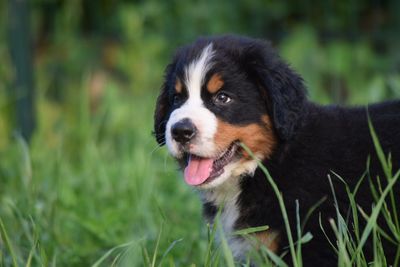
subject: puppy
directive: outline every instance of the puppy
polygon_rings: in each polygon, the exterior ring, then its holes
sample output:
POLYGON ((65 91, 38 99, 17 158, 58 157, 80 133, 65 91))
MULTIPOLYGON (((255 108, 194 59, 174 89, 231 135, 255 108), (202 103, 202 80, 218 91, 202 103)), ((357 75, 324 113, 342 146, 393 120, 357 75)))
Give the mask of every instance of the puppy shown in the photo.
MULTIPOLYGON (((329 220, 337 218, 332 190, 333 186, 339 208, 351 232, 353 223, 348 215, 349 201, 344 184, 335 174, 343 178, 352 191, 366 171, 368 177, 362 181, 356 195, 357 204, 369 215, 374 202, 369 181, 376 185, 378 174, 384 187, 386 179, 379 162, 368 125, 368 113, 385 153, 390 153, 394 172, 399 169, 400 151, 400 101, 394 101, 362 107, 321 106, 308 101, 302 78, 283 62, 266 41, 231 35, 201 38, 189 45, 180 48, 165 72, 165 80, 158 98, 154 118, 154 132, 159 145, 165 144, 182 169, 185 182, 200 192, 205 217, 212 223, 219 208, 222 207, 220 219, 233 254, 239 260, 244 259, 255 243, 247 238, 232 235, 233 231, 252 227, 268 225, 268 230, 255 233, 253 237, 278 255, 287 249, 288 241, 281 210, 276 195, 261 169, 257 166, 257 158, 268 169, 283 196, 287 211, 293 236, 297 237, 297 214, 303 221, 308 211, 319 201, 324 200, 316 209, 305 225, 303 233, 310 232, 314 237, 302 247, 303 266, 337 266, 337 255, 326 238, 336 242, 329 220), (241 144, 251 150, 253 155, 248 154, 241 144), (331 174, 332 187, 327 177, 331 174), (297 213, 296 200, 300 209, 297 213)), ((387 262, 392 265, 399 241, 395 245, 383 240, 387 262)), ((372 259, 373 254, 371 242, 367 242, 364 251, 367 259, 372 259)), ((381 228, 390 233, 381 215, 379 220, 381 228)), ((397 203, 400 189, 397 183, 394 188, 397 203)), ((360 216, 360 225, 365 227, 365 220, 360 216)), ((284 259, 290 264, 288 253, 284 259)))

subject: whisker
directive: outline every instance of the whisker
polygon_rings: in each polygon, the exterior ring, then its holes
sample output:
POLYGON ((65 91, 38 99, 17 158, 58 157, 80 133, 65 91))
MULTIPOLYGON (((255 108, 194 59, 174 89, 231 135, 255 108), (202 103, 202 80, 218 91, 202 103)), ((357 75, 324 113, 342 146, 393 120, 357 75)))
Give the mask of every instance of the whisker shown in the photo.
POLYGON ((166 143, 166 139, 165 138, 161 138, 157 141, 159 141, 160 145, 164 145, 166 143))
POLYGON ((150 156, 154 155, 152 154, 154 153, 161 148, 162 148, 162 144, 163 145, 166 143, 161 143, 161 144, 156 146, 150 153, 150 156))
POLYGON ((152 135, 155 136, 165 136, 165 134, 161 133, 163 134, 158 134, 154 132, 152 132, 152 135))

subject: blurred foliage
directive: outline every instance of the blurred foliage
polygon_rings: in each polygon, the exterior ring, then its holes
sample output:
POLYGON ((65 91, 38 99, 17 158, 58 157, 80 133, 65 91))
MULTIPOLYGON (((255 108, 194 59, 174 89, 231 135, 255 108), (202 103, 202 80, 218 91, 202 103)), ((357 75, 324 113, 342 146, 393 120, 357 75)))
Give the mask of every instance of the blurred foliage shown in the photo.
MULTIPOLYGON (((172 251, 168 259, 178 265, 187 266, 193 262, 201 264, 206 248, 205 231, 200 218, 200 206, 196 197, 177 178, 173 163, 167 159, 165 151, 160 152, 151 136, 152 114, 157 93, 161 83, 164 69, 175 49, 201 35, 235 33, 270 39, 283 56, 305 79, 311 99, 320 103, 360 104, 400 97, 400 15, 400 1, 300 1, 226 0, 218 1, 150 0, 146 1, 110 0, 31 0, 32 30, 31 34, 34 59, 38 128, 30 146, 13 133, 15 112, 13 93, 14 69, 10 61, 7 24, 10 19, 7 12, 7 1, 0 1, 0 216, 4 222, 21 263, 25 262, 32 250, 36 265, 88 266, 112 247, 133 240, 137 241, 133 258, 137 258, 137 250, 144 259, 141 263, 152 257, 152 251, 159 260, 172 242, 185 237, 178 249, 172 251), (166 221, 159 252, 154 252, 161 223, 166 221)), ((8 266, 11 260, 0 240, 0 262, 8 266)))
MULTIPOLYGON (((190 41, 201 35, 228 33, 236 33, 269 39, 281 50, 282 54, 304 77, 309 86, 311 98, 321 103, 363 103, 399 96, 399 82, 400 54, 398 50, 400 23, 400 5, 398 1, 323 1, 315 2, 249 0, 197 1, 169 0, 127 1, 103 0, 99 1, 83 0, 31 0, 30 4, 32 16, 32 39, 35 55, 36 84, 39 96, 65 106, 76 100, 82 79, 88 79, 97 85, 88 84, 89 96, 95 103, 103 94, 104 81, 110 79, 129 92, 135 94, 143 94, 157 91, 163 69, 176 47, 190 41)), ((6 27, 1 27, 0 63, 0 88, 2 113, 0 127, 3 133, 13 128, 12 99, 6 89, 12 90, 13 73, 8 55, 6 27)), ((7 4, 2 1, 0 25, 7 26, 7 4)))

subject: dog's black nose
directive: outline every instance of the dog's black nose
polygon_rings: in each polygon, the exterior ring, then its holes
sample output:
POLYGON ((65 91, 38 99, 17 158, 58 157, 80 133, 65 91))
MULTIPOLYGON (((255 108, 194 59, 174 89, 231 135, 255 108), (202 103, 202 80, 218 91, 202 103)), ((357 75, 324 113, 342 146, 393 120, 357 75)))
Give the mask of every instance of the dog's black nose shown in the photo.
POLYGON ((190 120, 186 118, 186 119, 181 120, 174 124, 171 128, 171 133, 174 140, 182 144, 184 144, 188 142, 192 139, 193 139, 196 134, 197 130, 194 124, 190 120))

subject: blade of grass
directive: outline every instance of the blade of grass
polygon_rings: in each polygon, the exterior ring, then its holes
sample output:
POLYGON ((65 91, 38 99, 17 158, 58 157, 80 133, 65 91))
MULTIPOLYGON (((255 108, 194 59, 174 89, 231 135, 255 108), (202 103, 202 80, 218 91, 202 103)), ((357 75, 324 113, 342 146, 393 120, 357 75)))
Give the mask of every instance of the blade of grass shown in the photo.
POLYGON ((204 266, 210 266, 210 265, 212 261, 212 248, 215 238, 217 227, 218 220, 217 219, 219 218, 223 208, 223 205, 221 205, 218 209, 211 231, 210 230, 210 224, 208 224, 208 233, 207 231, 208 237, 208 243, 206 252, 205 262, 204 266))
MULTIPOLYGON (((392 232, 397 241, 399 241, 400 240, 400 236, 397 229, 395 224, 393 222, 392 216, 385 200, 382 207, 382 213, 385 219, 390 231, 392 232)), ((377 176, 377 183, 378 191, 376 188, 371 178, 370 181, 370 187, 373 197, 375 201, 379 201, 379 195, 380 197, 383 191, 379 176, 377 176)), ((389 237, 387 233, 385 232, 380 228, 379 228, 383 237, 384 237, 390 241, 394 240, 389 237)), ((368 218, 368 217, 365 212, 362 214, 364 218, 368 218)), ((361 209, 360 206, 359 209, 361 209)))
POLYGON ((288 265, 283 261, 281 257, 278 256, 267 248, 266 247, 262 247, 263 251, 265 252, 275 265, 275 266, 282 267, 288 267, 288 265))
MULTIPOLYGON (((230 267, 234 267, 235 265, 234 263, 234 259, 231 251, 229 247, 226 239, 223 233, 221 235, 221 240, 222 250, 224 255, 226 266, 230 267)), ((221 230, 222 232, 222 229, 221 230)))
POLYGON ((117 266, 118 263, 121 257, 122 253, 120 253, 116 255, 113 260, 111 264, 111 267, 113 267, 117 266))
POLYGON ((154 267, 155 267, 156 261, 159 245, 161 238, 162 233, 164 224, 164 221, 161 225, 157 239, 155 249, 154 249, 152 261, 151 266, 154 267))
POLYGON ((234 260, 232 253, 232 252, 230 249, 227 241, 223 230, 221 225, 219 222, 219 215, 218 213, 216 218, 217 222, 217 226, 219 234, 220 234, 222 251, 225 259, 225 263, 227 267, 235 267, 234 260))
POLYGON ((143 260, 145 266, 150 266, 151 264, 149 254, 145 246, 144 245, 143 243, 141 246, 142 250, 142 254, 143 260))
POLYGON ((34 244, 31 249, 29 253, 27 261, 25 265, 26 267, 30 267, 32 262, 32 260, 37 244, 34 244))
POLYGON ((345 264, 344 266, 350 266, 350 260, 349 258, 346 244, 350 243, 345 241, 349 240, 348 239, 348 229, 342 216, 339 209, 339 206, 336 195, 332 180, 330 174, 328 174, 328 179, 331 189, 335 207, 337 219, 337 225, 336 225, 334 220, 330 218, 329 222, 332 228, 333 229, 337 239, 337 247, 338 255, 339 263, 338 261, 339 266, 343 266, 341 264, 345 264))
POLYGON ((385 172, 386 177, 391 177, 390 169, 388 163, 387 163, 385 155, 381 146, 378 138, 374 128, 372 124, 371 119, 369 115, 367 112, 368 124, 370 132, 375 148, 377 154, 381 164, 383 168, 384 174, 385 172))
POLYGON ((284 202, 283 197, 276 184, 271 176, 269 172, 266 168, 247 146, 241 143, 241 145, 250 156, 257 162, 258 166, 263 172, 265 174, 268 181, 272 187, 274 192, 277 196, 280 207, 282 214, 288 238, 289 244, 290 253, 292 258, 293 266, 298 267, 299 267, 299 263, 297 261, 295 247, 293 239, 286 209, 284 202))
MULTIPOLYGON (((391 160, 391 154, 389 154, 388 161, 386 161, 386 158, 378 138, 374 128, 370 117, 368 112, 367 110, 368 124, 373 141, 377 154, 382 166, 384 172, 388 181, 388 182, 393 178, 390 160, 391 160)), ((393 191, 389 191, 392 208, 393 214, 395 224, 397 229, 397 233, 400 233, 400 225, 399 223, 397 211, 396 204, 393 191)))
POLYGON ((345 243, 343 239, 342 233, 338 226, 336 226, 336 224, 334 220, 330 218, 329 222, 337 238, 337 247, 338 255, 338 266, 351 266, 350 261, 350 259, 347 252, 345 243))
POLYGON ((265 231, 269 229, 269 226, 265 225, 264 226, 252 227, 244 229, 238 230, 232 233, 232 235, 247 235, 258 232, 265 231))
POLYGON ((398 246, 397 249, 394 263, 393 267, 394 266, 399 266, 400 260, 400 246, 398 246))
POLYGON ((372 213, 368 222, 365 228, 361 237, 360 242, 357 248, 355 253, 352 258, 352 263, 354 259, 354 258, 362 249, 362 248, 367 240, 367 239, 371 232, 373 225, 376 224, 377 219, 384 201, 386 196, 387 196, 400 176, 400 169, 390 181, 389 183, 386 187, 381 196, 375 207, 373 208, 372 213))
POLYGON ((183 240, 183 238, 175 240, 168 246, 168 247, 162 256, 159 262, 158 266, 161 266, 161 264, 164 259, 168 254, 175 246, 175 245, 183 240))
MULTIPOLYGON (((382 228, 377 225, 377 230, 379 231, 380 235, 384 237, 387 240, 393 244, 396 245, 398 244, 398 241, 395 240, 390 237, 382 228)), ((359 206, 357 206, 358 209, 362 217, 363 217, 367 222, 370 218, 363 209, 359 206)))
POLYGON ((367 172, 367 171, 363 174, 357 183, 352 193, 351 189, 342 177, 333 171, 331 169, 331 171, 345 186, 346 191, 350 202, 350 208, 352 213, 353 221, 354 232, 356 237, 356 241, 359 242, 360 237, 359 236, 359 224, 357 211, 357 207, 355 199, 355 197, 361 184, 366 176, 367 172))
MULTIPOLYGON (((252 244, 259 245, 261 250, 267 254, 268 255, 260 255, 263 256, 264 263, 263 261, 264 265, 272 260, 275 265, 273 266, 278 266, 287 267, 287 264, 278 256, 270 250, 258 240, 253 236, 251 234, 268 230, 270 226, 264 225, 266 226, 253 227, 240 230, 234 232, 233 235, 239 235, 243 236, 247 238, 251 241, 252 244)), ((251 266, 253 265, 248 265, 251 266)))
POLYGON ((99 267, 101 263, 105 261, 112 253, 118 249, 125 248, 131 246, 136 243, 135 241, 131 241, 114 247, 109 250, 98 260, 90 267, 99 267))
POLYGON ((305 226, 312 214, 321 204, 327 200, 327 197, 325 196, 322 198, 315 204, 309 209, 302 223, 301 228, 302 233, 303 231, 305 226))
POLYGON ((2 220, 0 216, 0 233, 3 240, 10 254, 12 259, 12 263, 14 267, 18 267, 17 257, 16 256, 12 245, 10 241, 6 230, 2 220))

